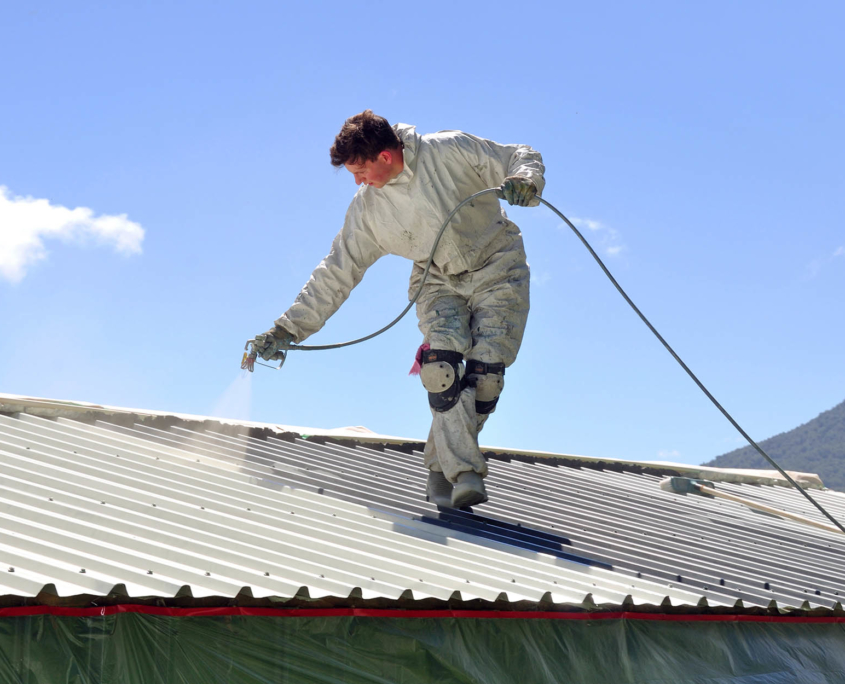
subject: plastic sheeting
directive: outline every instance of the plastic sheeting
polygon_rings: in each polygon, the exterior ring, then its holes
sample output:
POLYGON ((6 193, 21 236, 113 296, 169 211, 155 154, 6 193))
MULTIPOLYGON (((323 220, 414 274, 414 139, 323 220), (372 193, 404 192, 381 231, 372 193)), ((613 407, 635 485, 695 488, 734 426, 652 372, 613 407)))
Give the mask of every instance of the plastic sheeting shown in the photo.
POLYGON ((0 618, 0 683, 5 684, 278 684, 283 683, 410 684, 608 683, 682 682, 695 684, 733 682, 747 684, 845 682, 845 633, 842 622, 730 621, 639 619, 486 619, 459 617, 419 618, 341 616, 309 617, 233 615, 180 617, 138 613, 123 613, 92 617, 74 617, 45 614, 0 618))

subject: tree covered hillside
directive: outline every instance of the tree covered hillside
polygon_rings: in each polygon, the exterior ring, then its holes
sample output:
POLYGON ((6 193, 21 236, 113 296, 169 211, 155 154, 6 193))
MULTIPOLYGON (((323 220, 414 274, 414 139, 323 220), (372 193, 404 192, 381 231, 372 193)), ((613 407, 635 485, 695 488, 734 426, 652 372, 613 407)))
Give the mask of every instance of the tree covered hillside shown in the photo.
MULTIPOLYGON (((845 491, 845 401, 831 409, 822 413, 814 419, 792 430, 759 442, 761 447, 786 470, 817 473, 828 488, 845 491)), ((740 468, 773 469, 750 445, 722 455, 704 464, 708 466, 740 468)))

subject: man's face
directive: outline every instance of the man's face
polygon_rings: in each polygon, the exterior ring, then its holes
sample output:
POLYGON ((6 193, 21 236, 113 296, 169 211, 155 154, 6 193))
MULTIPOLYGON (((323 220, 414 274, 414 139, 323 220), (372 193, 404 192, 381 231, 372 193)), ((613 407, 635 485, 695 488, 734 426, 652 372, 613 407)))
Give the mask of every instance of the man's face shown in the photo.
POLYGON ((356 185, 364 184, 372 186, 376 188, 381 188, 394 176, 392 164, 392 156, 390 152, 382 152, 375 160, 357 163, 346 163, 344 166, 354 177, 356 185))

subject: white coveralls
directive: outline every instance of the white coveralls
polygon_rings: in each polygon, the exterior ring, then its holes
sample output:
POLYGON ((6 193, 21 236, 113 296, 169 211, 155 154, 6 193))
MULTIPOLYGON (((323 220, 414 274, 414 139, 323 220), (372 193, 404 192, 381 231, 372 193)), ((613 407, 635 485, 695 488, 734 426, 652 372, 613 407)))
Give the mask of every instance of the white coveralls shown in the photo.
MULTIPOLYGON (((289 332, 298 344, 322 328, 329 317, 334 314, 373 263, 386 254, 398 255, 414 261, 408 298, 414 295, 437 233, 445 217, 460 202, 480 190, 501 185, 507 176, 529 177, 536 185, 538 194, 544 189, 544 168, 540 154, 526 145, 503 145, 454 130, 419 136, 412 125, 398 124, 393 127, 403 144, 404 170, 382 188, 362 186, 351 201, 343 227, 334 240, 329 255, 317 267, 291 307, 274 322, 289 332)), ((529 307, 529 272, 520 231, 506 216, 493 192, 476 199, 457 213, 442 236, 417 306, 419 327, 431 349, 462 352, 465 359, 511 366, 520 347, 529 307)), ((464 470, 487 474, 487 465, 478 447, 477 434, 487 416, 476 412, 474 387, 466 387, 455 406, 443 412, 435 412, 425 454, 425 467, 443 472, 452 483, 464 470)))

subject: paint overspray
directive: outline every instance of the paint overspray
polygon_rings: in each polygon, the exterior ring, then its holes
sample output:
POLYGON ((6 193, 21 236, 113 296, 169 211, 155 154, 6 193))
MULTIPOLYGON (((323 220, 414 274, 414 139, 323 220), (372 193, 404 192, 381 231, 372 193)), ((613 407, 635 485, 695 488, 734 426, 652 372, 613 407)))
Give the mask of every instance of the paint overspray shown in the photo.
MULTIPOLYGON (((221 419, 219 448, 224 449, 229 456, 239 456, 243 459, 247 458, 247 444, 231 436, 231 432, 223 427, 229 421, 248 421, 250 417, 252 386, 251 373, 246 370, 241 370, 235 379, 220 396, 215 403, 211 412, 211 416, 221 419)), ((237 471, 243 468, 244 463, 227 459, 222 460, 212 455, 214 465, 218 468, 229 469, 237 471)), ((207 451, 203 449, 196 455, 200 458, 211 456, 207 451)), ((206 434, 214 435, 217 431, 213 428, 205 430, 206 434)))
POLYGON ((252 385, 252 373, 243 369, 217 400, 210 416, 233 420, 250 420, 252 385))

